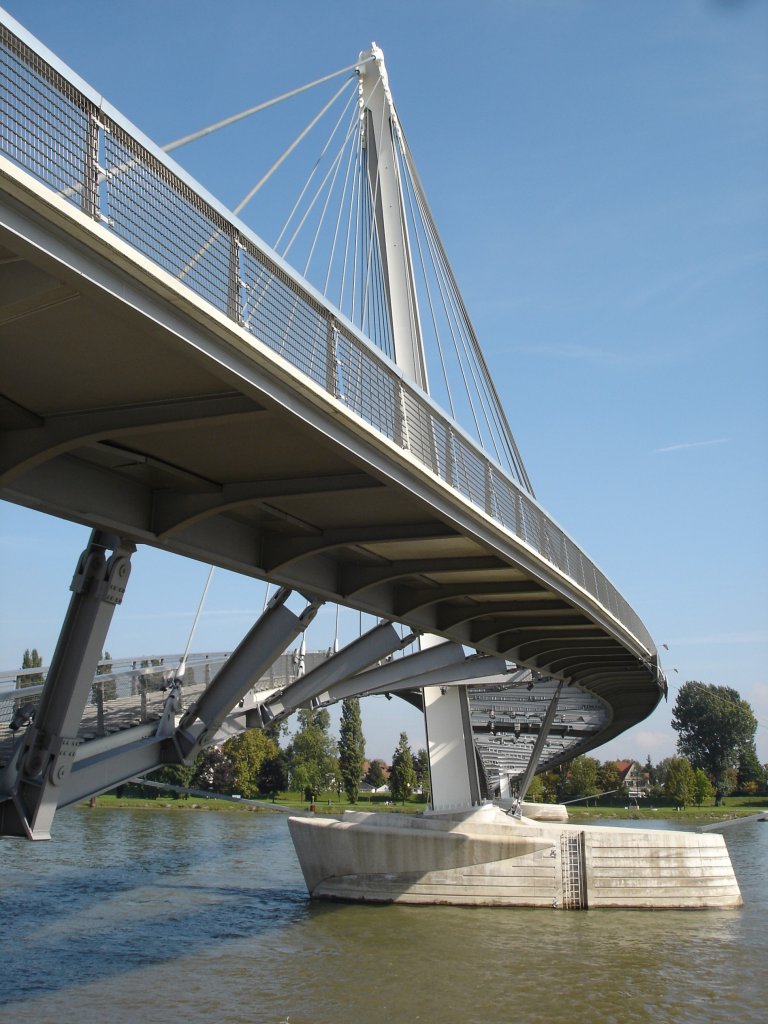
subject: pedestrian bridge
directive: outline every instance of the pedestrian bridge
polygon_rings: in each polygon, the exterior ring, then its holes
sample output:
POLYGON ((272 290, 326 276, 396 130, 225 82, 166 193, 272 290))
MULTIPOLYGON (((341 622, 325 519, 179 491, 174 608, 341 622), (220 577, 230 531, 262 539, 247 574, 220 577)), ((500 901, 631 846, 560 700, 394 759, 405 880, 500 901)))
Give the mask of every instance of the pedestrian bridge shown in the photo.
POLYGON ((331 601, 377 616, 383 624, 272 699, 259 721, 287 714, 301 704, 373 690, 359 675, 379 664, 378 692, 397 689, 395 674, 411 679, 409 690, 489 676, 495 681, 520 667, 576 687, 604 709, 581 742, 560 760, 604 742, 649 715, 666 689, 655 646, 637 613, 571 537, 537 504, 524 474, 504 466, 433 400, 412 372, 380 350, 353 322, 10 17, 1 12, 0 60, 7 99, 0 112, 0 495, 2 499, 90 526, 95 533, 75 572, 73 601, 35 719, 26 724, 0 784, 1 832, 45 836, 50 817, 36 820, 34 807, 49 801, 54 808, 200 748, 307 624, 320 602, 331 601), (271 582, 281 589, 212 686, 182 716, 168 712, 154 740, 91 760, 78 729, 112 613, 127 585, 132 551, 146 544, 271 582), (408 659, 399 655, 421 633, 441 641, 408 659))

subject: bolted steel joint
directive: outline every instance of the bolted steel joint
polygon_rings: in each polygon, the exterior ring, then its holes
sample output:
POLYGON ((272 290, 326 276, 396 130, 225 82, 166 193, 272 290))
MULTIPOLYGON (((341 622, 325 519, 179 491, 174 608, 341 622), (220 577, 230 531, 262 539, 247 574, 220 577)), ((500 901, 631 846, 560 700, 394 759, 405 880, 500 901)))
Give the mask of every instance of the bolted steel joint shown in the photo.
POLYGON ((105 591, 100 598, 108 604, 117 605, 121 604, 129 577, 131 569, 130 562, 130 555, 114 554, 107 562, 107 573, 102 585, 105 591))
POLYGON ((130 558, 136 546, 113 536, 99 535, 92 540, 88 547, 81 555, 70 588, 76 594, 89 595, 108 604, 117 605, 121 603, 130 574, 130 558), (107 560, 105 550, 112 550, 112 554, 107 560))

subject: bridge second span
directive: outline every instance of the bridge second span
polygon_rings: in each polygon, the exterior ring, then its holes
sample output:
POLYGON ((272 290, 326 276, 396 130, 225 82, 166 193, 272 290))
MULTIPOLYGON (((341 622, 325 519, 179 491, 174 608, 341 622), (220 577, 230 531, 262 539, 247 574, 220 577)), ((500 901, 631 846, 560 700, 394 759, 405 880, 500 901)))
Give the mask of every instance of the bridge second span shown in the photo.
POLYGON ((316 291, 131 125, 4 14, 1 53, 14 108, 3 108, 0 166, 0 321, 2 325, 0 491, 3 499, 89 525, 108 538, 101 548, 149 544, 298 590, 313 601, 335 601, 577 684, 603 700, 610 712, 585 749, 603 742, 650 714, 665 688, 653 643, 639 618, 607 579, 522 487, 316 291))

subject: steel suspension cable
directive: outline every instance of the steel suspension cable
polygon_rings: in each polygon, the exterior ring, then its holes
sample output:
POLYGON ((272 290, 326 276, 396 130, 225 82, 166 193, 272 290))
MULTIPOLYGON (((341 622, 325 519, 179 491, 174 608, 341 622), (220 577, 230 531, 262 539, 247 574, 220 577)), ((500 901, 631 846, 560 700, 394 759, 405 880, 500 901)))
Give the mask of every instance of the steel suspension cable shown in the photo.
POLYGON ((503 463, 496 441, 496 437, 482 395, 482 389, 475 375, 472 362, 466 349, 466 342, 460 316, 451 300, 453 289, 439 259, 439 249, 432 234, 419 197, 415 190, 404 150, 404 138, 398 134, 401 178, 406 184, 406 192, 417 244, 422 261, 422 272, 432 314, 436 345, 442 369, 452 415, 456 418, 451 386, 447 372, 439 329, 434 312, 426 267, 423 260, 420 238, 422 231, 430 253, 432 267, 441 296, 443 309, 451 335, 458 364, 478 438, 482 442, 483 432, 475 412, 472 396, 473 392, 468 384, 456 336, 457 330, 474 385, 474 392, 479 398, 490 439, 497 457, 503 463), (414 195, 419 209, 418 218, 413 208, 414 195))
POLYGON ((296 138, 284 151, 256 184, 233 210, 234 214, 239 214, 244 208, 302 141, 349 85, 349 81, 344 83, 341 87, 322 108, 296 138))
MULTIPOLYGON (((286 256, 292 247, 324 189, 331 177, 335 183, 336 172, 351 134, 347 134, 332 161, 297 225, 291 237, 283 250, 282 255, 286 256)), ((323 217, 330 194, 330 190, 323 209, 323 217)), ((322 224, 322 215, 317 231, 322 224)))
POLYGON ((356 191, 359 185, 359 165, 361 161, 362 154, 360 137, 358 135, 358 143, 355 153, 355 162, 347 220, 347 226, 344 253, 344 257, 342 263, 342 272, 340 285, 339 308, 343 310, 344 295, 346 287, 346 282, 347 268, 349 264, 349 248, 352 218, 352 213, 355 203, 355 199, 356 191))
MULTIPOLYGON (((237 122, 330 80, 342 74, 352 71, 373 60, 372 56, 351 65, 347 66, 250 108, 221 120, 211 125, 173 141, 162 147, 165 152, 170 152, 214 132, 237 122)), ((358 76, 352 75, 349 79, 353 80, 358 76)))
MULTIPOLYGON (((452 308, 452 299, 451 290, 443 274, 433 238, 425 226, 425 239, 429 248, 438 287, 441 294, 443 306, 456 355, 457 363, 461 375, 478 439, 482 442, 483 434, 472 399, 472 392, 467 379, 464 362, 462 360, 456 335, 461 333, 460 325, 453 310, 454 320, 451 316, 452 308)), ((438 336, 436 340, 441 360, 443 359, 442 347, 438 336)), ((473 374, 474 390, 479 393, 479 388, 473 374)), ((467 359, 467 365, 472 374, 471 363, 467 359)), ((420 207, 418 194, 415 199, 420 207)))
MULTIPOLYGON (((315 233, 308 254, 303 273, 307 276, 309 268, 325 218, 336 184, 339 169, 341 165, 344 152, 356 127, 353 118, 353 123, 344 140, 332 165, 333 172, 332 177, 320 215, 315 233)), ((313 206, 320 191, 325 185, 330 174, 330 169, 324 178, 316 196, 312 201, 307 211, 307 215, 313 206)))
MULTIPOLYGON (((353 94, 343 108, 335 124, 325 145, 318 156, 308 176, 306 181, 299 194, 274 244, 274 247, 277 251, 283 237, 286 232, 310 185, 320 164, 328 149, 350 104, 355 99, 353 94)), ((345 138, 342 148, 348 139, 345 138)))
POLYGON ((363 198, 363 181, 365 173, 362 161, 358 171, 359 178, 357 196, 357 202, 355 214, 355 226, 353 238, 354 243, 353 248, 352 264, 353 268, 352 281, 352 298, 350 319, 355 323, 355 311, 357 287, 358 251, 358 246, 360 235, 360 228, 361 210, 363 198))
POLYGON ((177 679, 183 678, 185 672, 187 659, 206 598, 211 581, 214 573, 215 567, 211 565, 192 625, 185 649, 175 674, 177 679))
POLYGON ((472 329, 466 318, 457 306, 457 288, 446 269, 444 252, 439 245, 439 241, 424 215, 423 202, 417 195, 417 202, 425 229, 427 242, 431 253, 438 284, 443 298, 445 311, 454 344, 454 348, 478 436, 482 439, 483 433, 476 415, 472 399, 473 392, 477 396, 495 453, 500 462, 508 462, 511 469, 514 464, 511 459, 504 459, 500 454, 496 439, 503 440, 503 430, 496 434, 484 396, 486 391, 477 378, 475 370, 476 362, 471 356, 467 348, 467 332, 472 329), (474 387, 474 391, 470 390, 464 370, 465 363, 469 371, 474 387), (464 355, 463 361, 457 339, 457 332, 464 355))
POLYGON ((449 404, 449 408, 452 418, 456 418, 453 396, 442 347, 440 340, 440 333, 429 283, 426 265, 422 248, 420 233, 416 228, 417 220, 413 205, 412 183, 408 175, 404 175, 403 179, 407 186, 405 190, 412 221, 414 225, 414 235, 416 239, 417 249, 421 268, 437 345, 439 359, 449 404))
POLYGON ((333 263, 341 220, 345 207, 345 200, 352 164, 357 152, 357 146, 351 145, 344 180, 342 187, 338 213, 333 235, 326 272, 326 276, 323 289, 323 294, 327 296, 329 284, 333 266, 333 263))
POLYGON ((470 319, 435 225, 427 199, 410 151, 407 141, 403 135, 404 152, 416 192, 423 200, 425 218, 430 225, 443 256, 444 264, 463 312, 465 321, 469 326, 473 347, 487 383, 489 392, 493 397, 495 408, 500 421, 503 425, 505 441, 509 446, 520 481, 533 497, 534 492, 512 432, 475 334, 470 319))

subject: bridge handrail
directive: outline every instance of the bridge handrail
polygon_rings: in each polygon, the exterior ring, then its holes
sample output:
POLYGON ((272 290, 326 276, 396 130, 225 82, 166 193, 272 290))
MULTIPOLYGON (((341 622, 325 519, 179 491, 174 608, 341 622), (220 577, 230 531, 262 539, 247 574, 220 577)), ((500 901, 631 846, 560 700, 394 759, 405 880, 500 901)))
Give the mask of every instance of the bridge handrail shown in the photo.
POLYGON ((603 573, 529 495, 422 391, 405 380, 397 367, 275 253, 98 96, 0 8, 0 75, 5 81, 6 100, 0 107, 0 152, 104 226, 286 360, 385 437, 409 452, 416 460, 592 596, 653 655, 656 647, 638 615, 603 573))

